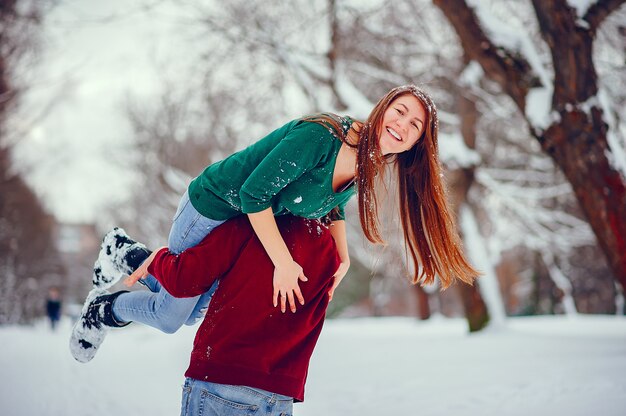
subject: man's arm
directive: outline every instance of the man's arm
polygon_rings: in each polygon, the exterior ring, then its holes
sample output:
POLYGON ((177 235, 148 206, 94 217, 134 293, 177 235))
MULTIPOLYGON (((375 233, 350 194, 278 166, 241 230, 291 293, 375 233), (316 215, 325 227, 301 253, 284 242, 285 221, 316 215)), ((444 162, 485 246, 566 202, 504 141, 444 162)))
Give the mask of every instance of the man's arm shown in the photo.
POLYGON ((179 254, 173 254, 166 247, 154 252, 152 261, 147 267, 147 271, 155 277, 172 296, 179 297, 191 297, 199 295, 207 291, 215 281, 229 271, 241 253, 255 236, 246 216, 242 216, 228 221, 215 229, 199 244, 185 250, 179 254))

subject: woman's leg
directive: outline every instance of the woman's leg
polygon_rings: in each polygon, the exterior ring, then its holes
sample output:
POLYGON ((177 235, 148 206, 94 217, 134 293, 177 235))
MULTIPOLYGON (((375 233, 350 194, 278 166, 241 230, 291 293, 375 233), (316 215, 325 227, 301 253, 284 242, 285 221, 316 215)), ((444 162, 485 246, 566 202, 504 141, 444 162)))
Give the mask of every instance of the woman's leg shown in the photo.
MULTIPOLYGON (((205 295, 183 299, 175 298, 159 285, 154 277, 149 276, 146 285, 151 289, 158 289, 157 293, 142 291, 137 291, 124 294, 118 297, 113 305, 113 313, 116 319, 126 322, 135 321, 149 325, 168 333, 174 332, 184 324, 191 324, 201 317, 201 311, 207 305, 210 298, 205 295)), ((197 212, 190 202, 187 193, 185 193, 178 207, 168 241, 168 248, 175 253, 179 253, 197 244, 216 227, 224 222, 206 218, 197 212)))
MULTIPOLYGON (((217 279, 210 289, 201 296, 185 324, 190 325, 194 324, 205 315, 206 311, 214 293, 216 291, 220 281, 217 279)), ((148 288, 151 292, 158 293, 162 288, 161 284, 151 275, 147 275, 144 279, 140 279, 139 282, 148 288)))

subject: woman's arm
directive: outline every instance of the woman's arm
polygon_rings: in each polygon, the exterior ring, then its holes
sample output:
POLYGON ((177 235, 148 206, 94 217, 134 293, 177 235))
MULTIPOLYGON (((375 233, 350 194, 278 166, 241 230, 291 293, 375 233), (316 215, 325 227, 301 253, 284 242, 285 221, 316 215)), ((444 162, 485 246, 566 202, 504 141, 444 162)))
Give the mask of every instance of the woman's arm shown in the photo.
POLYGON ((334 281, 333 285, 329 291, 329 297, 331 301, 335 290, 347 272, 350 266, 350 262, 348 250, 345 221, 343 220, 338 220, 331 223, 330 230, 336 245, 341 262, 337 270, 334 275, 334 281))
POLYGON ((294 295, 303 306, 304 300, 297 280, 308 281, 301 266, 294 261, 280 233, 271 207, 262 211, 254 213, 247 214, 251 224, 256 234, 275 267, 273 279, 273 304, 275 308, 278 304, 278 298, 280 295, 281 309, 282 313, 286 311, 286 301, 288 300, 292 312, 296 312, 296 307, 294 295))
POLYGON ((295 125, 258 164, 242 185, 239 194, 241 201, 241 212, 247 214, 255 232, 275 267, 273 283, 274 283, 273 304, 277 306, 279 295, 281 299, 281 311, 285 311, 285 302, 289 300, 291 312, 296 312, 296 297, 302 305, 304 301, 298 285, 298 279, 306 281, 300 265, 294 262, 284 241, 278 230, 272 209, 272 200, 287 186, 315 167, 333 151, 333 141, 327 128, 319 124, 310 122, 300 122, 295 125))

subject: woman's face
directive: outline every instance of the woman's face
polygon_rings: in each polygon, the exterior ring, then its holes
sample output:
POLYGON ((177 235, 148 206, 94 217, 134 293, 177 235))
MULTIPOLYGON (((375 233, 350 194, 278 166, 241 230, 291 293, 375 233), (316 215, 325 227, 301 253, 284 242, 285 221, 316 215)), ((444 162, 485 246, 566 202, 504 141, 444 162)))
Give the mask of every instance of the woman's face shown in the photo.
POLYGON ((382 125, 380 131, 380 147, 383 155, 400 153, 410 149, 421 137, 425 127, 426 117, 426 112, 424 107, 418 99, 412 94, 406 94, 396 98, 392 102, 383 115, 382 125))

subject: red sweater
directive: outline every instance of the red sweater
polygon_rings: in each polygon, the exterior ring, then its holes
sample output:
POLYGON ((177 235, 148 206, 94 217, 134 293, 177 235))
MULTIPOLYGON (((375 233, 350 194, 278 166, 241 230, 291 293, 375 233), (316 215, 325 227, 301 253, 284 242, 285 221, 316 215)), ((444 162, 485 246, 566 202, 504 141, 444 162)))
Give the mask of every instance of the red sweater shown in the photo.
POLYGON ((276 217, 279 229, 295 261, 302 266, 309 281, 299 283, 305 302, 304 306, 297 304, 296 314, 288 310, 284 314, 272 305, 274 267, 248 221, 247 216, 241 216, 230 220, 214 230, 198 245, 174 256, 165 248, 158 252, 148 271, 158 279, 167 291, 175 297, 192 297, 206 292, 216 279, 220 279, 219 286, 210 303, 207 314, 196 335, 189 367, 185 373, 187 377, 217 383, 250 386, 293 397, 297 401, 304 401, 304 389, 310 358, 322 328, 328 301, 328 291, 332 285, 332 277, 340 262, 334 241, 327 227, 317 221, 288 216, 276 217))

